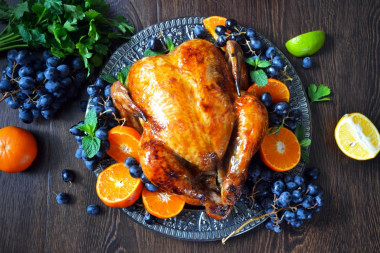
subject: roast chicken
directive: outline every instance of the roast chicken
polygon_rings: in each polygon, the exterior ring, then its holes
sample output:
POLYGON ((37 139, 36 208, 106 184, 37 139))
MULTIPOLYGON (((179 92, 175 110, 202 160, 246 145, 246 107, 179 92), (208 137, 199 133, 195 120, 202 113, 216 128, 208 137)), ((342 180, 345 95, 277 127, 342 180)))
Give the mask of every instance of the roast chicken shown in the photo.
POLYGON ((205 40, 197 39, 184 42, 169 54, 142 58, 131 66, 126 87, 117 81, 111 88, 111 96, 122 117, 126 118, 126 123, 142 131, 139 153, 139 160, 145 175, 153 184, 171 193, 182 195, 187 204, 204 206, 208 216, 220 220, 227 217, 236 201, 240 198, 247 175, 249 162, 258 149, 267 130, 268 116, 264 105, 254 96, 245 92, 248 87, 248 80, 242 53, 238 44, 234 41, 228 42, 226 57, 211 43, 205 40))

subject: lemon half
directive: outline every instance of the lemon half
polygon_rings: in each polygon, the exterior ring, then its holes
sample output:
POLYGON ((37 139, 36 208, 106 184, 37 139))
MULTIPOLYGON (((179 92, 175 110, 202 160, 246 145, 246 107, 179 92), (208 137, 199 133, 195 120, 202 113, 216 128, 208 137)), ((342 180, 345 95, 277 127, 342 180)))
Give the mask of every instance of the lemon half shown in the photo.
POLYGON ((367 117, 360 113, 351 113, 342 117, 338 123, 335 129, 335 138, 339 148, 346 155, 354 159, 359 160, 366 160, 374 158, 379 153, 380 149, 380 137, 379 132, 375 126, 367 117))

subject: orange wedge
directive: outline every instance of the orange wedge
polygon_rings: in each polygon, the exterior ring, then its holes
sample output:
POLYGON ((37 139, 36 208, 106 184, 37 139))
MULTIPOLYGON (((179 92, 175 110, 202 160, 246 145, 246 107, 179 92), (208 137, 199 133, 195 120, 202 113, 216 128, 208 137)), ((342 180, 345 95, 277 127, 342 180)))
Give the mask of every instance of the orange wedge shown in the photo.
POLYGON ((278 80, 269 77, 268 82, 265 86, 259 86, 255 83, 249 87, 248 92, 254 95, 259 98, 263 93, 267 92, 271 94, 273 103, 284 102, 289 102, 289 99, 290 95, 288 87, 282 82, 278 80))
POLYGON ((110 148, 106 153, 115 160, 119 162, 124 162, 126 158, 131 156, 135 158, 135 159, 139 161, 138 156, 139 143, 141 137, 139 133, 133 128, 125 126, 117 126, 113 128, 108 132, 108 140, 110 143, 110 148))
MULTIPOLYGON (((215 31, 215 28, 219 25, 225 26, 225 23, 227 19, 225 17, 215 16, 211 16, 209 17, 204 19, 203 22, 204 26, 213 37, 215 41, 217 40, 218 36, 215 31)), ((225 46, 221 48, 224 52, 225 50, 225 46)))
POLYGON ((136 202, 140 196, 143 188, 143 184, 139 178, 134 178, 130 176, 128 168, 122 163, 117 163, 110 166, 104 170, 100 173, 97 179, 96 187, 96 191, 98 196, 104 204, 111 207, 120 208, 124 208, 130 206, 136 202))
POLYGON ((142 194, 142 199, 145 207, 148 212, 154 216, 163 219, 171 218, 179 214, 183 210, 185 203, 181 196, 167 193, 167 192, 160 189, 155 192, 151 192, 144 188, 142 194))
POLYGON ((299 163, 301 156, 301 150, 300 145, 294 133, 288 129, 282 127, 278 134, 267 134, 264 138, 262 143, 260 147, 260 157, 264 164, 270 168, 275 171, 282 172, 287 171, 292 169, 299 163))

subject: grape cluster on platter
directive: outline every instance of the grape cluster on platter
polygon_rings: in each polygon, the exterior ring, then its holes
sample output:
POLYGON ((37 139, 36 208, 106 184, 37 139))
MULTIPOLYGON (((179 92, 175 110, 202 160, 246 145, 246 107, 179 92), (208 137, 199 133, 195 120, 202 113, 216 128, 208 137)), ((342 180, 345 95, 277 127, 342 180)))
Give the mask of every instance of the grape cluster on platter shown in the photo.
POLYGON ((70 128, 70 133, 74 135, 78 145, 75 155, 76 158, 83 160, 86 166, 90 171, 94 171, 98 166, 99 162, 107 155, 106 152, 110 149, 110 144, 108 140, 108 131, 119 124, 118 114, 117 110, 114 106, 111 97, 111 84, 109 84, 102 79, 101 78, 97 78, 94 84, 87 86, 87 92, 90 97, 88 106, 90 110, 91 109, 95 110, 97 117, 97 124, 96 128, 95 135, 100 141, 100 148, 96 155, 92 157, 87 157, 82 146, 82 142, 83 138, 87 134, 83 131, 78 129, 77 126, 85 123, 82 121, 75 125, 70 128))
POLYGON ((18 51, 13 49, 8 51, 7 57, 8 63, 6 67, 2 70, 2 74, 0 82, 0 91, 3 95, 0 101, 5 101, 11 109, 19 109, 19 118, 25 123, 31 123, 33 120, 41 117, 49 120, 53 118, 57 111, 62 107, 65 102, 79 94, 82 85, 86 79, 86 73, 82 59, 78 57, 69 57, 63 60, 51 55, 48 51, 44 51, 41 58, 27 50, 18 51))
POLYGON ((297 175, 294 176, 287 173, 274 173, 267 168, 258 161, 254 161, 251 165, 246 183, 243 189, 243 194, 239 201, 244 202, 248 207, 253 208, 254 206, 262 208, 270 219, 266 222, 265 227, 276 232, 281 232, 281 225, 284 221, 293 227, 299 227, 307 220, 311 219, 314 212, 319 212, 323 204, 323 193, 321 188, 315 184, 315 180, 317 180, 320 173, 318 168, 313 167, 306 169, 303 176, 297 175))

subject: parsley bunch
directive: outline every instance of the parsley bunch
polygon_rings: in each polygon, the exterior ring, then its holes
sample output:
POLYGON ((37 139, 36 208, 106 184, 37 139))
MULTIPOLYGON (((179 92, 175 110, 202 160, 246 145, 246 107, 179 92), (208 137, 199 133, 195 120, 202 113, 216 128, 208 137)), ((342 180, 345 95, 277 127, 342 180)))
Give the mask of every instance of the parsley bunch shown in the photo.
POLYGON ((129 39, 134 32, 134 28, 124 16, 120 15, 115 18, 109 18, 105 16, 109 8, 109 4, 105 4, 105 0, 72 0, 68 1, 56 0, 35 0, 25 1, 21 0, 19 4, 15 7, 8 6, 4 0, 0 1, 0 21, 4 21, 8 23, 4 30, 0 32, 0 51, 21 47, 46 48, 54 55, 60 58, 64 58, 69 55, 77 55, 81 56, 89 73, 92 72, 93 68, 101 65, 104 57, 109 53, 109 50, 115 39, 129 39))

